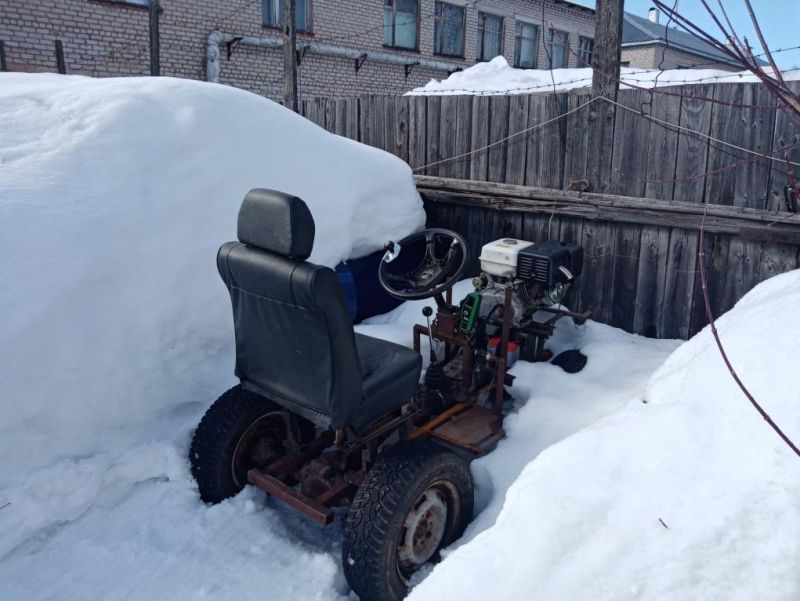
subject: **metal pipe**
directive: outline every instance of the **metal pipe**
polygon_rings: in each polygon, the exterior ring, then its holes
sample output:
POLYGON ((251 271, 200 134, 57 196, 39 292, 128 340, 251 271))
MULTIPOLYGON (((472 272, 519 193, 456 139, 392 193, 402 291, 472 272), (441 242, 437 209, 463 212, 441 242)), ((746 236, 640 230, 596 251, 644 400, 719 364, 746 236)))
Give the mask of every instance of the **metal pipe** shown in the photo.
MULTIPOLYGON (((378 51, 366 51, 319 42, 298 40, 296 44, 297 50, 326 56, 349 59, 357 59, 392 65, 405 66, 412 65, 431 70, 450 72, 460 69, 462 65, 443 61, 400 55, 378 51)), ((283 40, 279 38, 262 36, 237 36, 217 30, 213 30, 208 34, 207 57, 207 81, 218 83, 220 74, 220 45, 236 40, 241 44, 260 47, 277 49, 283 47, 283 40)))

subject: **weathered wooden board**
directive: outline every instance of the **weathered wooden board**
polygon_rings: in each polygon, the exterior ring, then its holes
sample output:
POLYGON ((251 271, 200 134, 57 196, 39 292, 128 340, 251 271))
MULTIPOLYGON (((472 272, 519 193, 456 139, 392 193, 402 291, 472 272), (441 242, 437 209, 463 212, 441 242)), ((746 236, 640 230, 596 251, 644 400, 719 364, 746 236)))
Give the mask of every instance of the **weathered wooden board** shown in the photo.
POLYGON ((439 146, 440 160, 446 161, 439 165, 436 171, 441 177, 455 177, 456 171, 456 166, 453 161, 447 159, 452 159, 456 154, 458 96, 449 95, 440 98, 439 146))
POLYGON ((605 221, 585 221, 581 243, 584 249, 584 259, 583 272, 579 281, 580 289, 581 311, 592 310, 593 318, 604 323, 612 323, 613 297, 613 288, 611 284, 613 278, 615 237, 615 224, 605 221))
POLYGON ((506 145, 507 150, 505 175, 502 181, 515 184, 525 184, 527 142, 528 134, 524 133, 528 126, 528 97, 524 95, 514 95, 509 97, 509 105, 508 136, 512 136, 506 145))
MULTIPOLYGON (((785 200, 784 189, 791 181, 788 174, 790 166, 797 181, 800 181, 800 120, 791 111, 783 109, 776 112, 775 129, 772 143, 773 159, 770 164, 769 190, 766 209, 771 210, 785 210, 785 200), (787 160, 797 165, 787 164, 787 160)), ((800 94, 800 81, 787 84, 796 92, 800 94)))
MULTIPOLYGON (((651 122, 642 119, 640 113, 619 109, 616 116, 616 125, 613 140, 613 152, 611 168, 611 176, 608 193, 640 197, 645 196, 645 190, 651 122)), ((619 103, 636 111, 644 110, 652 97, 648 91, 634 90, 620 97, 619 103)))
POLYGON ((471 158, 470 169, 470 179, 475 180, 484 180, 487 178, 488 166, 488 151, 482 150, 489 144, 489 114, 490 98, 487 96, 476 96, 473 101, 473 105, 471 129, 471 138, 470 149, 474 153, 471 158))
POLYGON ((388 96, 383 98, 383 115, 382 120, 383 132, 382 149, 397 155, 396 128, 396 117, 395 113, 396 101, 395 97, 388 96))
MULTIPOLYGON (((592 184, 586 180, 587 174, 588 134, 588 126, 593 105, 589 105, 569 114, 566 118, 566 125, 567 133, 564 148, 564 175, 562 185, 562 189, 581 189, 573 187, 585 180, 588 185, 592 184)), ((587 102, 591 97, 584 94, 569 95, 568 104, 568 110, 573 110, 587 102)), ((607 152, 611 149, 594 149, 593 152, 607 152)))
POLYGON ((659 120, 650 122, 645 169, 645 197, 668 200, 673 198, 674 181, 678 156, 678 131, 659 122, 674 123, 680 123, 681 107, 680 88, 662 89, 662 93, 653 95, 649 105, 649 113, 653 118, 659 120))
POLYGON ((470 178, 470 172, 471 154, 470 156, 472 136, 471 137, 473 102, 473 96, 469 95, 457 95, 456 120, 456 131, 455 142, 453 150, 453 157, 460 157, 450 161, 453 177, 462 178, 470 178))
POLYGON ((440 129, 442 96, 432 96, 427 99, 426 145, 427 153, 427 165, 431 165, 424 172, 429 175, 439 175, 442 166, 437 163, 443 158, 440 148, 440 129))
POLYGON ((567 111, 567 95, 533 95, 529 97, 528 114, 528 128, 536 128, 526 135, 526 172, 525 185, 554 188, 561 188, 564 175, 564 169, 566 120, 558 117, 567 111))
POLYGON ((409 157, 409 103, 410 97, 398 97, 394 99, 394 118, 393 147, 386 149, 408 163, 409 157))
POLYGON ((660 337, 660 316, 665 294, 666 276, 670 237, 670 229, 665 227, 643 226, 641 232, 638 267, 636 278, 634 309, 634 316, 632 331, 638 332, 650 337, 660 337))
POLYGON ((412 169, 419 169, 427 163, 427 136, 426 132, 427 124, 427 98, 422 96, 413 96, 409 98, 409 126, 408 151, 409 155, 408 162, 412 169))
POLYGON ((771 151, 774 132, 775 110, 750 108, 753 106, 769 106, 775 103, 762 84, 717 84, 714 88, 714 98, 717 102, 712 105, 710 137, 732 145, 727 146, 715 141, 709 141, 708 168, 710 174, 707 179, 705 202, 711 204, 727 204, 755 208, 766 208, 770 161, 754 157, 753 152, 767 156, 771 151), (751 151, 737 150, 734 146, 751 151))
POLYGON ((615 224, 615 231, 613 263, 613 274, 610 282, 612 301, 609 308, 608 321, 628 331, 633 331, 635 320, 637 291, 641 241, 642 237, 642 226, 634 224, 615 224))
MULTIPOLYGON (((702 203, 704 198, 705 181, 708 159, 708 139, 682 131, 678 135, 678 160, 675 171, 673 197, 684 201, 702 203)), ((682 128, 708 135, 710 127, 712 105, 706 99, 713 96, 713 85, 696 85, 683 89, 679 124, 682 128)))
POLYGON ((583 193, 500 183, 418 176, 416 185, 428 195, 444 202, 456 202, 467 205, 488 206, 496 209, 538 213, 555 211, 561 214, 597 220, 667 226, 698 230, 703 226, 707 231, 734 234, 746 229, 750 240, 756 232, 764 236, 760 240, 780 242, 779 234, 800 232, 800 215, 787 213, 773 213, 762 210, 718 205, 702 205, 695 203, 651 199, 643 203, 641 198, 591 193, 583 193))
POLYGON ((506 180, 506 163, 508 151, 508 143, 505 141, 509 133, 509 116, 510 96, 490 96, 489 101, 489 136, 488 143, 493 145, 488 149, 487 156, 488 160, 487 177, 488 181, 502 182, 506 180))

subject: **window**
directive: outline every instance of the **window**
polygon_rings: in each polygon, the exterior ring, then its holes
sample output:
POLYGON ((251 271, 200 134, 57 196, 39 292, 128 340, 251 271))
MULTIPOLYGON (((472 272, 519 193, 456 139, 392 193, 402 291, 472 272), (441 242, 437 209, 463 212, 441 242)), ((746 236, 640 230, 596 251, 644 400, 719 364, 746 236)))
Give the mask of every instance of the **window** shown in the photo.
MULTIPOLYGON (((283 17, 285 9, 285 0, 262 0, 262 21, 263 25, 271 27, 282 27, 284 22, 283 17)), ((295 30, 303 32, 311 32, 311 0, 295 0, 295 30)))
POLYGON ((478 12, 478 36, 477 61, 488 61, 497 56, 501 55, 503 51, 503 17, 482 12, 478 12))
POLYGON ((594 43, 594 39, 580 36, 579 39, 579 67, 591 67, 592 65, 594 43))
POLYGON ((434 18, 435 22, 434 35, 434 53, 439 55, 463 57, 464 53, 465 23, 465 7, 438 1, 435 4, 434 18))
POLYGON ((516 26, 515 52, 514 63, 514 67, 525 69, 536 69, 537 47, 539 27, 533 24, 517 21, 516 26))
POLYGON ((418 4, 418 0, 384 0, 384 46, 416 50, 417 46, 418 4))
POLYGON ((550 34, 549 53, 550 57, 549 64, 550 69, 565 68, 568 66, 568 34, 562 31, 551 29, 550 34))

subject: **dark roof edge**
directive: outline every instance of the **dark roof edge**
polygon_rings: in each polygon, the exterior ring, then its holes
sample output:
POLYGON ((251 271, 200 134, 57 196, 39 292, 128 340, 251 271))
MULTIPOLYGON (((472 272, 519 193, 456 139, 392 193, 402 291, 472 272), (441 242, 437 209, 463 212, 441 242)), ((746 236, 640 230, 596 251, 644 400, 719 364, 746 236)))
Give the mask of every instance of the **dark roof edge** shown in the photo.
POLYGON ((731 59, 707 53, 697 49, 688 47, 672 41, 667 43, 662 39, 651 39, 653 40, 638 42, 630 42, 621 44, 622 48, 653 45, 656 45, 674 49, 682 52, 707 59, 716 63, 721 63, 737 67, 742 67, 739 63, 731 59))

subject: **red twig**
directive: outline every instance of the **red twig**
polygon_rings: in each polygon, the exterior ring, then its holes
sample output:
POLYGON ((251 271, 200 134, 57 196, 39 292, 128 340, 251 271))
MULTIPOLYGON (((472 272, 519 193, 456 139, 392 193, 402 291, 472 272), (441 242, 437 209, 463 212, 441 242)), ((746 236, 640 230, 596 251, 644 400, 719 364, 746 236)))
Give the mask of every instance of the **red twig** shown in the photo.
POLYGON ((781 72, 778 68, 766 43, 762 30, 753 10, 750 0, 744 0, 749 14, 760 43, 764 51, 768 61, 773 70, 773 76, 779 81, 781 85, 786 86, 781 72))
POLYGON ((699 239, 699 269, 706 314, 717 346, 723 360, 735 382, 759 414, 793 452, 800 458, 800 449, 795 444, 783 431, 756 400, 741 380, 731 363, 724 348, 717 330, 711 306, 707 283, 707 278, 705 266, 705 251, 704 240, 706 212, 704 210, 699 239))

